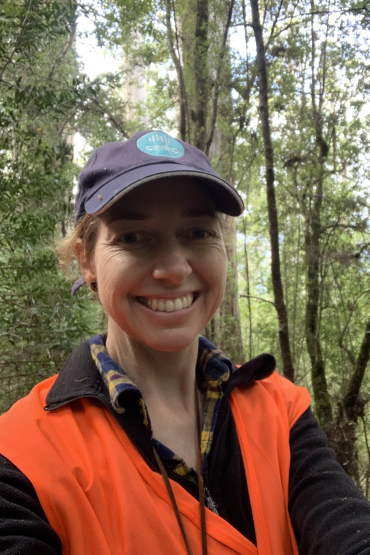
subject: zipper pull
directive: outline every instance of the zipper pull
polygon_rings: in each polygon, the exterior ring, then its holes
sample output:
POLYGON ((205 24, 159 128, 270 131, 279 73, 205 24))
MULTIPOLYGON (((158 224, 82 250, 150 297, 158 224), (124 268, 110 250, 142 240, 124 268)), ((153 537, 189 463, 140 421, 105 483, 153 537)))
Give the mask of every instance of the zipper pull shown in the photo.
POLYGON ((204 487, 204 491, 206 503, 208 508, 209 509, 217 515, 219 516, 219 514, 217 510, 218 505, 217 504, 213 499, 208 488, 204 487))

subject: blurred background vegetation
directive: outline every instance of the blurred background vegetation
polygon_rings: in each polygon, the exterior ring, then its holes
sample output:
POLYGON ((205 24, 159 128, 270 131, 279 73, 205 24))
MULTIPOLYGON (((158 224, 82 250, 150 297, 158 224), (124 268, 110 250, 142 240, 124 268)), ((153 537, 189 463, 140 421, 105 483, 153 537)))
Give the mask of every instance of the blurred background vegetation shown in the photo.
MULTIPOLYGON (((73 226, 73 193, 81 167, 93 149, 106 141, 122 141, 140 129, 162 129, 205 150, 217 172, 236 186, 245 202, 245 214, 230 224, 228 242, 229 273, 226 299, 205 333, 238 364, 267 350, 277 357, 279 372, 311 391, 315 412, 343 466, 366 495, 370 496, 370 279, 369 175, 370 65, 370 2, 349 0, 92 0, 88 3, 65 0, 3 0, 0 4, 0 300, 0 413, 6 410, 38 381, 57 372, 72 349, 88 336, 104 329, 104 317, 88 291, 81 291, 74 299, 49 247, 73 226), (115 61, 110 72, 87 73, 80 45, 89 41, 115 61)), ((93 52, 87 64, 95 65, 93 52)))

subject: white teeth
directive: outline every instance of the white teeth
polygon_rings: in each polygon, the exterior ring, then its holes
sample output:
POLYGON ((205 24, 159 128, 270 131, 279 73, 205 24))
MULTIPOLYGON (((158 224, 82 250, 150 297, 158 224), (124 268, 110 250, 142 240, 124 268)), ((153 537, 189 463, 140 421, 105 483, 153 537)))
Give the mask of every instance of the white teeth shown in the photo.
POLYGON ((174 306, 174 302, 171 300, 167 300, 165 304, 165 308, 166 312, 171 312, 175 310, 174 306))
POLYGON ((169 312, 177 311, 191 306, 194 298, 194 294, 189 294, 180 298, 172 299, 154 299, 150 300, 143 297, 139 298, 140 302, 152 310, 156 311, 169 312))
POLYGON ((180 309, 184 308, 183 305, 182 300, 179 298, 177 298, 174 302, 174 310, 182 310, 180 309))

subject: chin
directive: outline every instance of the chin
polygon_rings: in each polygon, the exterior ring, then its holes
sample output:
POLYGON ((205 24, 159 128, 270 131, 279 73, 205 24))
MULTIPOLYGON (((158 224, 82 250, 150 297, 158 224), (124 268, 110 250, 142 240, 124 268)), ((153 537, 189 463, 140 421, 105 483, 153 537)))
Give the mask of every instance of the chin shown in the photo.
POLYGON ((160 338, 154 338, 147 337, 144 341, 140 341, 145 345, 151 349, 162 352, 180 352, 188 347, 196 340, 198 341, 199 334, 194 335, 194 334, 189 335, 185 334, 174 334, 169 332, 166 337, 160 338))

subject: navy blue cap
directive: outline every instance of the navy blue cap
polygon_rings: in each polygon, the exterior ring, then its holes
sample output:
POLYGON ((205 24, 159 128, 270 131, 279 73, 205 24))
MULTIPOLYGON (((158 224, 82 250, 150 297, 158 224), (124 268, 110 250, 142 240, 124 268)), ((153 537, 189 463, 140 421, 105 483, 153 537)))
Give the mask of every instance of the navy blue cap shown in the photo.
POLYGON ((140 185, 158 178, 178 175, 199 178, 207 184, 215 200, 217 209, 221 212, 233 216, 240 216, 244 209, 243 201, 235 189, 213 170, 208 159, 204 153, 195 147, 173 137, 161 131, 140 131, 124 142, 114 142, 108 143, 96 149, 91 156, 79 176, 78 192, 75 201, 75 224, 86 213, 93 215, 101 214, 126 193, 140 185))

